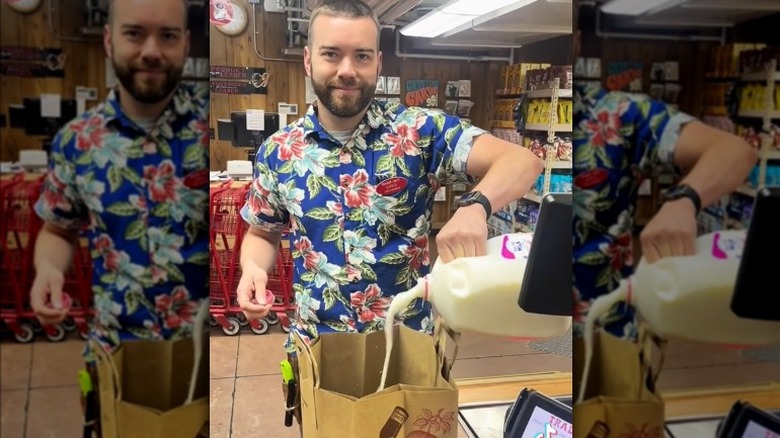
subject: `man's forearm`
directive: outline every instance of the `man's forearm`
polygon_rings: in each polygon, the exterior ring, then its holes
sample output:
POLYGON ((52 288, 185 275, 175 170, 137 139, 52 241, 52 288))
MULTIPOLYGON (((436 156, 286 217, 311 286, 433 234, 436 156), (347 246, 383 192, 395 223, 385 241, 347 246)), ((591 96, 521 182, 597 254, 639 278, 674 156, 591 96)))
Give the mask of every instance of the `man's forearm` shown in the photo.
POLYGON ((240 263, 243 270, 250 262, 270 273, 273 269, 281 238, 280 234, 267 233, 251 229, 246 234, 241 244, 240 259, 240 263))
POLYGON ((736 138, 723 140, 708 147, 696 163, 680 182, 689 185, 696 190, 700 197, 703 206, 709 205, 723 196, 732 192, 743 183, 756 163, 757 157, 757 152, 746 143, 736 138))
POLYGON ((544 169, 544 162, 529 150, 518 145, 506 151, 492 163, 485 174, 475 188, 487 197, 490 201, 493 212, 497 211, 512 202, 522 197, 528 192, 544 169))
POLYGON ((47 264, 64 273, 70 267, 78 238, 78 232, 63 229, 59 229, 51 225, 45 225, 38 234, 35 245, 33 262, 37 271, 42 264, 47 264))

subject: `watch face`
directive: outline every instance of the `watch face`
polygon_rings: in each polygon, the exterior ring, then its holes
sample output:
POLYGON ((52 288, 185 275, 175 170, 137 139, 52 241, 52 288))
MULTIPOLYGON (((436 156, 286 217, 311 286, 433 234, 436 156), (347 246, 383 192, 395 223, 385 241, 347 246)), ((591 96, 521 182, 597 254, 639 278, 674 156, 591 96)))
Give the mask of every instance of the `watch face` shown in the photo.
POLYGON ((477 198, 477 193, 473 192, 469 192, 464 194, 459 198, 459 202, 462 206, 463 205, 474 203, 477 198))

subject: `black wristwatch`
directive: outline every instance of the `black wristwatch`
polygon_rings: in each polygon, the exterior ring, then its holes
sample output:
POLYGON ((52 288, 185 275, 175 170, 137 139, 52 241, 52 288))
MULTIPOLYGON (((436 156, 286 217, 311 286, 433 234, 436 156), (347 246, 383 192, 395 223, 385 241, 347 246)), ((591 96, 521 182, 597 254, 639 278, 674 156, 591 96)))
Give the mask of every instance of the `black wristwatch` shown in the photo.
POLYGON ((484 208, 486 212, 486 218, 490 218, 492 211, 491 205, 489 200, 480 191, 474 191, 462 194, 457 202, 459 207, 468 206, 477 203, 481 204, 484 208))
POLYGON ((699 195, 693 188, 686 184, 680 184, 682 185, 671 186, 666 192, 663 197, 663 200, 666 201, 676 200, 685 197, 690 199, 693 203, 697 214, 701 211, 701 200, 699 195))

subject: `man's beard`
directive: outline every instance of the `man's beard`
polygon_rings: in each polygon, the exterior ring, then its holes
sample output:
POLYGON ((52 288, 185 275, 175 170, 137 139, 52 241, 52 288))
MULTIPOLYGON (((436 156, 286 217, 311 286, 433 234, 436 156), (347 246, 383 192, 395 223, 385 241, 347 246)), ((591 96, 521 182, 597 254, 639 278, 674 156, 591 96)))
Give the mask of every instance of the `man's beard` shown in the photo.
POLYGON ((154 104, 160 102, 170 95, 177 86, 182 77, 183 67, 178 68, 173 66, 165 67, 162 62, 147 62, 141 61, 139 65, 121 65, 116 62, 116 58, 112 56, 112 64, 117 78, 124 88, 138 101, 145 104, 154 104), (142 70, 147 70, 164 73, 162 82, 142 81, 136 74, 142 70))
POLYGON ((366 83, 361 86, 361 82, 356 79, 352 80, 342 80, 336 79, 326 83, 316 81, 312 71, 312 86, 319 102, 323 105, 334 115, 338 117, 349 118, 357 115, 366 108, 374 97, 376 88, 376 84, 370 84, 366 83), (359 89, 359 93, 355 96, 348 96, 336 97, 337 88, 359 89))

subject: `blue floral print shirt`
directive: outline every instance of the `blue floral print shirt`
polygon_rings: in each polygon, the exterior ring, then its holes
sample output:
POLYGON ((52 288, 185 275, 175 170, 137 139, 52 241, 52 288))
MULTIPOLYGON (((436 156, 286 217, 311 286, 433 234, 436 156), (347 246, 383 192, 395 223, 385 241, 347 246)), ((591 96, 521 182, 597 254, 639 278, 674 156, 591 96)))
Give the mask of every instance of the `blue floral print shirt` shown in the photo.
MULTIPOLYGON (((405 106, 395 103, 380 103, 374 99, 362 121, 344 145, 323 129, 317 117, 316 104, 310 107, 306 115, 273 135, 258 149, 255 175, 242 216, 251 226, 274 232, 289 230, 294 264, 293 289, 298 311, 292 329, 308 342, 325 332, 372 332, 383 328, 386 311, 394 295, 407 290, 429 271, 430 264, 428 243, 434 195, 439 186, 457 182, 474 183, 474 179, 466 174, 466 163, 474 138, 486 132, 439 110, 405 106)), ((428 303, 416 300, 399 316, 410 328, 431 333, 433 326, 428 303)), ((286 344, 287 351, 294 354, 291 337, 286 344)))
MULTIPOLYGON (((574 334, 580 335, 591 300, 617 289, 621 279, 629 277, 633 272, 632 240, 635 208, 639 186, 645 178, 661 172, 680 174, 673 164, 674 149, 682 126, 695 119, 663 103, 643 96, 620 92, 608 92, 597 87, 574 87, 573 181, 574 204, 573 233, 574 334)), ((619 307, 605 322, 607 330, 618 336, 633 339, 636 333, 633 309, 619 307)))
MULTIPOLYGON (((129 339, 173 339, 190 335, 198 301, 208 297, 208 89, 181 84, 176 91, 171 103, 148 133, 131 120, 121 109, 116 90, 111 91, 107 100, 72 121, 59 132, 52 144, 49 172, 35 210, 43 220, 71 229, 88 228, 87 235, 94 267, 92 276, 95 316, 91 336, 108 350, 129 339)), ((89 345, 84 354, 91 361, 89 345)))

